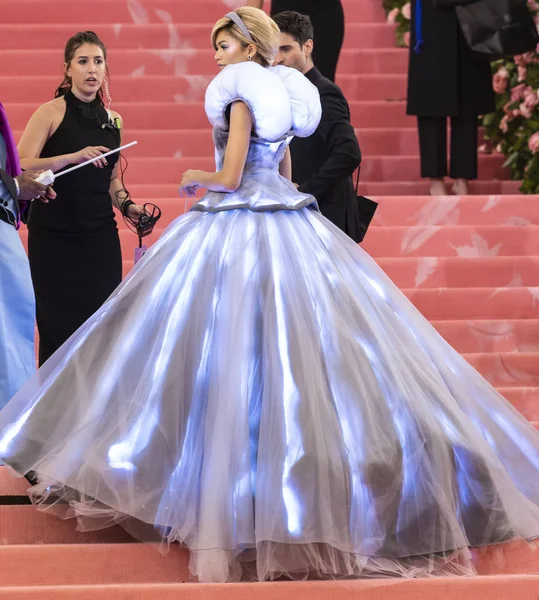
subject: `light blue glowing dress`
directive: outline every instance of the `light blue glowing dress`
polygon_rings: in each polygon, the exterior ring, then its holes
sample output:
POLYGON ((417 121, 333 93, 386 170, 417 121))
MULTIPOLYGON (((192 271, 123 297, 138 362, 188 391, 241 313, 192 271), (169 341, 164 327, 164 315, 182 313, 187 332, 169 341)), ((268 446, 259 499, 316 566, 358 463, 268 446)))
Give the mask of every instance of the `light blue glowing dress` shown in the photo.
MULTIPOLYGON (((35 301, 28 259, 17 230, 13 225, 0 218, 0 410, 8 402, 36 370, 36 361, 34 344, 35 318, 35 301)), ((0 178, 0 210, 7 214, 15 221, 18 210, 5 185, 0 178)), ((0 168, 4 169, 6 165, 6 145, 4 139, 0 133, 0 168)))
POLYGON ((437 333, 364 251, 320 214, 312 197, 298 193, 277 171, 289 135, 310 135, 321 117, 317 90, 299 72, 247 63, 226 67, 207 88, 206 109, 213 126, 218 170, 222 165, 227 139, 226 106, 239 98, 249 106, 255 124, 242 183, 236 193, 208 193, 189 213, 177 219, 98 312, 67 341, 0 414, 0 456, 20 475, 34 470, 40 477, 32 496, 42 509, 78 517, 81 528, 105 527, 119 523, 139 538, 183 542, 191 551, 191 570, 202 582, 274 577, 417 576, 473 573, 469 547, 539 536, 539 434, 437 333))

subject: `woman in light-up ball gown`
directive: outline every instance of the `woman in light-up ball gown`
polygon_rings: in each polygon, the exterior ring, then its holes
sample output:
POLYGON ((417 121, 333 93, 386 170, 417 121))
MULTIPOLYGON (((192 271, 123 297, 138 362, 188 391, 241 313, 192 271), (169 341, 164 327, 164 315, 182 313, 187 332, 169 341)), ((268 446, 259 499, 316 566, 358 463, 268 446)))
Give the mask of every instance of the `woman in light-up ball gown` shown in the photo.
POLYGON ((270 67, 279 39, 275 24, 260 10, 244 7, 217 23, 213 36, 221 72, 207 88, 206 111, 214 129, 217 172, 187 171, 180 185, 190 195, 199 185, 211 190, 185 215, 175 220, 99 311, 55 353, 0 414, 0 457, 20 475, 35 472, 38 481, 30 493, 41 509, 77 517, 80 528, 106 527, 118 523, 143 540, 150 530, 166 542, 179 541, 191 550, 191 572, 202 581, 312 577, 419 576, 474 573, 470 548, 539 537, 539 434, 457 352, 453 351, 364 251, 320 214, 313 198, 297 192, 289 177, 287 145, 291 135, 308 136, 321 119, 317 90, 297 70, 270 67))

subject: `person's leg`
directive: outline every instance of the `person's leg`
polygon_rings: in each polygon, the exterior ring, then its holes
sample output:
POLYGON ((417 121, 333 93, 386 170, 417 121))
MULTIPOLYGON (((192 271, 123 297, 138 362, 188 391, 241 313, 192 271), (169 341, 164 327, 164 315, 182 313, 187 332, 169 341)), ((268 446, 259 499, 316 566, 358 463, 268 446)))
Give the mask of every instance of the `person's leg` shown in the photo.
POLYGON ((323 75, 333 81, 335 80, 337 65, 344 37, 344 14, 342 6, 340 2, 335 2, 324 8, 310 15, 314 31, 314 39, 313 60, 315 65, 323 75))
POLYGON ((450 177, 455 180, 454 192, 459 195, 464 195, 468 193, 468 188, 467 181, 476 179, 478 175, 478 118, 474 116, 472 117, 455 117, 451 118, 451 154, 450 177))
POLYGON ((431 182, 430 195, 445 195, 447 192, 443 179, 447 174, 447 127, 446 118, 442 117, 417 117, 418 125, 421 165, 421 178, 430 178, 431 182))

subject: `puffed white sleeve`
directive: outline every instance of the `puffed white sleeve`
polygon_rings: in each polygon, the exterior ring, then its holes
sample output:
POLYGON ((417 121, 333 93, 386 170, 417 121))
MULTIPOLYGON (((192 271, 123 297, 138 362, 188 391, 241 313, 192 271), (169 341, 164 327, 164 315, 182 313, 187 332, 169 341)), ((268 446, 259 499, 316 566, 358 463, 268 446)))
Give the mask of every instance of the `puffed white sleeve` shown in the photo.
POLYGON ((289 96, 292 114, 292 126, 290 131, 290 135, 301 137, 307 137, 313 134, 317 128, 321 119, 321 109, 320 96, 317 88, 300 72, 294 69, 279 65, 270 69, 274 73, 278 75, 284 84, 289 96))
POLYGON ((205 100, 205 110, 211 125, 227 131, 229 127, 226 113, 227 107, 236 101, 242 101, 247 105, 252 115, 254 135, 263 140, 274 142, 286 138, 287 134, 293 129, 293 109, 287 88, 282 79, 271 69, 267 69, 256 63, 244 62, 238 64, 228 65, 211 81, 206 91, 205 100))

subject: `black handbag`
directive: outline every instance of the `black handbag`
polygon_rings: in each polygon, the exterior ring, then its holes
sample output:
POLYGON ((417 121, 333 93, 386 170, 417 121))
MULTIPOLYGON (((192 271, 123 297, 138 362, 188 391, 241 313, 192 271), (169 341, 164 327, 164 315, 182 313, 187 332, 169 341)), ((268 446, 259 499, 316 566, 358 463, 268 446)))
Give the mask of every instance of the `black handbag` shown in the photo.
MULTIPOLYGON (((455 8, 465 40, 471 49, 492 61, 502 58, 518 55, 535 50, 539 41, 539 36, 534 19, 528 8, 526 0, 477 0, 471 3, 463 2, 455 8)), ((444 4, 443 0, 439 4, 444 4)))
POLYGON ((358 221, 354 229, 358 235, 353 238, 358 243, 362 242, 366 234, 368 228, 378 207, 378 203, 366 197, 358 195, 360 167, 357 169, 356 192, 358 215, 358 221))

